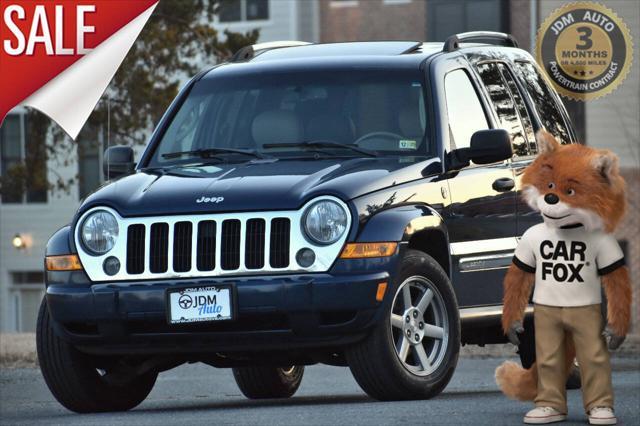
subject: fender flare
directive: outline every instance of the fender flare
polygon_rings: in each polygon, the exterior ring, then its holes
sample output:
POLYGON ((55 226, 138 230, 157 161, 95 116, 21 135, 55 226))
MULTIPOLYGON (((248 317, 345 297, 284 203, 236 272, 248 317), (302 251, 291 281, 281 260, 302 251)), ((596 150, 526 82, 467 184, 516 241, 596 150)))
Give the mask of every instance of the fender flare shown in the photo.
POLYGON ((71 229, 70 225, 66 225, 54 233, 49 239, 46 246, 45 253, 46 256, 64 255, 76 253, 72 246, 71 229))
MULTIPOLYGON (((434 209, 426 205, 410 204, 385 209, 376 213, 364 224, 356 239, 356 242, 373 242, 394 241, 407 244, 421 236, 434 235, 431 233, 439 233, 446 243, 446 256, 440 256, 439 262, 450 277, 452 270, 448 232, 441 215, 434 209)), ((426 253, 430 252, 422 248, 426 253)))

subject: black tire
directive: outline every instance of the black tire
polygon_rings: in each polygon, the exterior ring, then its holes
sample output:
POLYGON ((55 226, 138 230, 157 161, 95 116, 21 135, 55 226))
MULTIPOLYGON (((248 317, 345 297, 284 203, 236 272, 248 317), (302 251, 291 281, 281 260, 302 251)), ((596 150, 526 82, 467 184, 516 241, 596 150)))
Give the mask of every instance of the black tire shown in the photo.
POLYGON ((301 383, 304 372, 304 366, 295 366, 283 368, 278 367, 256 366, 232 368, 235 381, 243 394, 250 399, 288 398, 294 395, 301 383))
MULTIPOLYGON (((529 369, 536 359, 535 338, 535 333, 533 320, 527 319, 524 324, 525 332, 520 337, 520 344, 518 347, 518 352, 523 368, 529 369)), ((578 366, 574 363, 571 370, 568 375, 566 386, 566 389, 581 389, 581 378, 578 366)))
MULTIPOLYGON (((403 258, 398 272, 391 287, 385 297, 384 320, 377 324, 364 340, 348 348, 346 352, 347 361, 354 377, 363 390, 372 397, 379 400, 400 400, 427 399, 436 396, 446 387, 454 372, 457 363, 460 345, 460 327, 458 307, 454 291, 446 274, 440 265, 431 257, 420 251, 408 249, 403 258), (396 351, 396 345, 390 321, 396 294, 400 291, 400 287, 405 281, 416 277, 426 278, 435 288, 440 295, 446 309, 446 331, 448 335, 446 346, 442 344, 442 357, 437 367, 427 375, 411 372, 400 359, 396 351)), ((415 362, 417 358, 416 347, 410 350, 415 362)))
POLYGON ((82 413, 118 411, 125 411, 137 406, 148 396, 154 385, 158 374, 154 372, 147 373, 124 385, 114 385, 109 383, 101 376, 96 368, 96 359, 80 352, 69 344, 57 337, 53 328, 46 301, 44 298, 40 307, 37 324, 37 334, 36 338, 38 359, 43 376, 48 387, 58 402, 71 411, 82 413))
POLYGON ((578 366, 575 362, 568 376, 566 384, 566 389, 570 390, 581 389, 581 378, 580 371, 578 366))

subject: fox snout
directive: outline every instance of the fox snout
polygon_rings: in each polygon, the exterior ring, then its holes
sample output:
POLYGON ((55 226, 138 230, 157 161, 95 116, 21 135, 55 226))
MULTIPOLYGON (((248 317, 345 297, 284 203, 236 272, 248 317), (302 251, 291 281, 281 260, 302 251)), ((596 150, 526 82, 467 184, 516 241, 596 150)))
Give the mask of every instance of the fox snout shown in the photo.
POLYGON ((552 193, 547 193, 544 197, 544 201, 548 204, 549 204, 553 205, 558 203, 559 202, 559 198, 556 194, 552 193))

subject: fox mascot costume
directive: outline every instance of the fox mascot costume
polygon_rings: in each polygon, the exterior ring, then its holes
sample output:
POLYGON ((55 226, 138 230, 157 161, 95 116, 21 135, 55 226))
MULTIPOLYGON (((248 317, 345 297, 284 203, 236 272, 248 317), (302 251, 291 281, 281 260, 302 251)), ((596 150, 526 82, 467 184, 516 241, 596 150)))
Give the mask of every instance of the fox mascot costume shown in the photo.
POLYGON ((528 424, 543 424, 566 420, 567 410, 565 384, 573 359, 577 357, 581 373, 583 401, 590 424, 615 424, 609 355, 607 348, 614 349, 620 346, 630 327, 631 293, 629 271, 624 265, 623 253, 612 233, 623 217, 626 205, 625 184, 619 173, 617 157, 609 151, 596 149, 576 144, 561 146, 549 132, 542 130, 537 135, 541 155, 524 171, 522 178, 524 198, 531 207, 542 214, 544 222, 528 229, 521 238, 504 281, 504 306, 502 325, 505 333, 513 344, 519 344, 517 334, 524 332, 523 318, 533 287, 536 363, 527 371, 514 362, 506 362, 496 369, 496 381, 506 396, 521 400, 534 400, 536 407, 525 415, 524 422, 528 424), (603 324, 601 292, 603 286, 607 301, 607 325, 603 324))

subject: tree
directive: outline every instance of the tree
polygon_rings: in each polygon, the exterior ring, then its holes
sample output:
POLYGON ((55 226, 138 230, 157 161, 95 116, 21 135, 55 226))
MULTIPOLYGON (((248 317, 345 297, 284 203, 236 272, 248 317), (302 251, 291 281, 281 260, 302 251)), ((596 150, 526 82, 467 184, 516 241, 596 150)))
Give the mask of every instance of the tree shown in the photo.
MULTIPOLYGON (((256 43, 260 33, 256 30, 245 33, 224 32, 222 37, 210 24, 221 5, 221 0, 170 0, 159 3, 81 132, 79 139, 96 134, 95 128, 105 133, 109 119, 110 139, 111 144, 135 145, 144 143, 149 133, 178 92, 181 83, 199 70, 226 59, 241 47, 256 43)), ((29 136, 39 140, 39 144, 31 144, 25 163, 14 164, 0 176, 0 193, 24 193, 34 186, 46 186, 55 190, 68 191, 77 178, 68 179, 58 175, 53 182, 47 182, 46 176, 35 176, 46 172, 46 168, 35 167, 47 157, 55 159, 62 165, 67 165, 76 158, 77 143, 73 143, 56 124, 37 111, 29 111, 27 119, 29 126, 29 136), (53 143, 45 146, 44 141, 48 133, 53 135, 53 143)))

